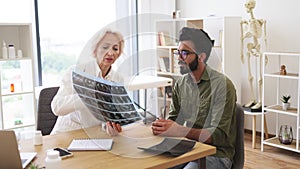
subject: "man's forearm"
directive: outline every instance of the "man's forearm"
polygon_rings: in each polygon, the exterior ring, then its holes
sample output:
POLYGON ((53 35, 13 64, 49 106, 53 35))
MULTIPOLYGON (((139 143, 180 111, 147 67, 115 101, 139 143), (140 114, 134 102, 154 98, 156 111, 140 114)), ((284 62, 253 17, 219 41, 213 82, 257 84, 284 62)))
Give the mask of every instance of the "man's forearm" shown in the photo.
POLYGON ((183 127, 181 131, 183 134, 184 132, 184 134, 186 138, 194 140, 205 143, 210 144, 212 143, 211 136, 211 135, 209 131, 204 129, 197 129, 193 128, 183 127))

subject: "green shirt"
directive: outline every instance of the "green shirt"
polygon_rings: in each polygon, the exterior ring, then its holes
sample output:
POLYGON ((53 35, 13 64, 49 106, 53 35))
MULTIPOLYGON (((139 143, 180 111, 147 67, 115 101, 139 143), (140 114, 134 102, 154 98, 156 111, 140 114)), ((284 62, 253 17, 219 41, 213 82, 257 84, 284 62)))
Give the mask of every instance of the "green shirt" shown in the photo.
POLYGON ((207 65, 199 83, 195 83, 189 74, 184 75, 175 82, 169 114, 169 119, 171 119, 182 125, 193 128, 206 129, 211 133, 212 143, 217 149, 215 156, 222 158, 226 157, 232 160, 235 152, 236 128, 236 118, 235 114, 236 100, 236 90, 231 80, 224 75, 212 69, 207 65))

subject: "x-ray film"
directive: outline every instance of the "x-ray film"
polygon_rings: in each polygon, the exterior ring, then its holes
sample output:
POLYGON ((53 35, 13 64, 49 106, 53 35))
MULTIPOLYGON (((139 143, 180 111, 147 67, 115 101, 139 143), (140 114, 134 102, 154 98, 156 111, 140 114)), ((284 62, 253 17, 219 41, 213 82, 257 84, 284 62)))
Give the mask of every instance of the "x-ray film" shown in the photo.
POLYGON ((78 94, 83 102, 89 110, 93 115, 95 117, 99 120, 104 121, 110 121, 118 123, 122 125, 130 124, 143 118, 137 110, 133 102, 129 96, 124 86, 124 85, 106 80, 104 79, 92 76, 84 72, 77 70, 73 70, 72 74, 73 86, 75 90, 78 94))

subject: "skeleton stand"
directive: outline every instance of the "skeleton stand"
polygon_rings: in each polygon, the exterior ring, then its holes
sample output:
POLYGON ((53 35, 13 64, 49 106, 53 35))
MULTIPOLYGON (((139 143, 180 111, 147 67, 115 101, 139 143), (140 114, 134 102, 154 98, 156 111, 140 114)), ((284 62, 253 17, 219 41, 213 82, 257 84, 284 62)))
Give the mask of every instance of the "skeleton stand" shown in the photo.
MULTIPOLYGON (((264 35, 264 42, 266 46, 266 21, 261 19, 255 19, 253 14, 253 10, 255 6, 255 1, 253 0, 248 0, 245 6, 247 8, 247 12, 250 13, 251 18, 250 20, 242 21, 240 22, 242 36, 241 41, 242 46, 241 49, 241 59, 243 64, 244 62, 244 50, 243 52, 244 45, 244 41, 245 39, 249 39, 253 41, 251 44, 251 42, 247 43, 247 53, 246 51, 248 66, 248 78, 250 86, 251 95, 251 99, 248 103, 243 106, 245 107, 253 109, 251 110, 256 110, 260 111, 262 107, 261 99, 262 97, 262 60, 261 45, 259 44, 259 40, 262 36, 262 32, 264 35), (250 60, 251 56, 254 56, 259 58, 259 68, 258 89, 258 96, 257 101, 254 94, 253 82, 253 78, 254 78, 251 72, 251 65, 250 60), (263 30, 264 28, 264 33, 263 30)), ((267 60, 265 60, 265 65, 267 62, 267 60)))

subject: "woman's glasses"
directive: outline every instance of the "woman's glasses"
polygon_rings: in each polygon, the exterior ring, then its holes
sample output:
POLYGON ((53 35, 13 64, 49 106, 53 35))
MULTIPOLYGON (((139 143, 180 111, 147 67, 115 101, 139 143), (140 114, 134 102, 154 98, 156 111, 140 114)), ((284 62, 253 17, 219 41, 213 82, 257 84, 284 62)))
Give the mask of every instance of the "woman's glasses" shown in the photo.
POLYGON ((192 54, 199 55, 195 52, 194 52, 186 50, 180 50, 182 51, 178 50, 174 50, 173 53, 174 57, 180 57, 184 60, 190 55, 192 54))

